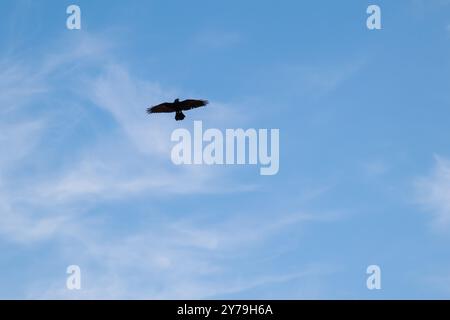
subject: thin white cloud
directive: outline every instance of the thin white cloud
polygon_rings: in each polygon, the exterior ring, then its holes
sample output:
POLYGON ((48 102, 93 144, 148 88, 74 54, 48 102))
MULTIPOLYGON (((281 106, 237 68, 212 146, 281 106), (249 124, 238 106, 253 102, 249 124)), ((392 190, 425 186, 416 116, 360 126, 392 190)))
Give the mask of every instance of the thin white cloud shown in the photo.
POLYGON ((370 160, 362 164, 362 167, 365 173, 370 177, 377 177, 381 176, 385 174, 390 170, 389 166, 386 162, 386 161, 378 159, 373 159, 375 160, 370 160))
POLYGON ((173 90, 165 91, 158 84, 149 82, 141 81, 132 78, 125 68, 117 64, 112 65, 108 65, 102 75, 90 82, 86 82, 86 89, 89 90, 88 95, 97 106, 106 110, 112 115, 117 122, 124 130, 130 139, 141 152, 153 155, 167 155, 170 150, 170 133, 175 128, 172 119, 160 119, 150 118, 145 112, 146 107, 168 100, 175 95, 173 90))
POLYGON ((38 143, 40 135, 45 125, 45 122, 41 120, 25 120, 12 123, 14 124, 8 123, 0 122, 0 149, 5 152, 0 153, 0 167, 5 168, 14 164, 25 157, 35 148, 38 143))
POLYGON ((299 66, 293 69, 297 75, 298 83, 302 89, 306 94, 317 95, 319 96, 327 94, 335 90, 345 82, 347 81, 356 74, 366 65, 366 61, 362 59, 357 59, 350 62, 344 63, 338 66, 299 66))
POLYGON ((0 114, 4 115, 11 112, 29 102, 37 94, 45 92, 47 89, 46 85, 39 76, 34 75, 34 70, 25 68, 18 63, 13 62, 9 59, 3 59, 0 63, 0 90, 2 93, 0 97, 0 114))
MULTIPOLYGON (((8 241, 26 244, 53 237, 59 228, 65 223, 65 217, 37 217, 31 213, 27 213, 23 212, 19 209, 12 206, 9 199, 5 199, 2 195, 0 198, 0 214, 2 221, 0 225, 0 235, 7 239, 8 241)), ((0 190, 3 194, 5 190, 0 190)))
POLYGON ((432 222, 435 227, 439 229, 447 229, 450 225, 450 161, 440 156, 435 156, 435 165, 431 173, 427 176, 418 179, 414 182, 418 192, 418 201, 432 216, 432 222))
MULTIPOLYGON (((40 237, 44 239, 60 234, 53 232, 62 221, 56 212, 63 209, 67 216, 80 201, 85 201, 86 210, 94 206, 95 202, 119 199, 134 195, 149 195, 188 194, 249 191, 252 186, 228 186, 225 179, 219 179, 223 170, 193 166, 177 167, 170 162, 170 132, 178 126, 171 117, 149 117, 145 111, 148 106, 178 96, 175 90, 161 88, 156 82, 137 79, 109 53, 110 43, 86 34, 75 44, 63 44, 49 55, 36 53, 35 64, 18 64, 18 58, 11 56, 3 59, 5 68, 0 71, 0 87, 4 93, 0 99, 3 107, 0 112, 8 112, 14 121, 0 121, 0 145, 4 151, 0 156, 0 179, 3 192, 1 199, 3 222, 0 232, 7 238, 18 242, 35 241, 40 237), (57 128, 59 136, 65 137, 81 123, 72 117, 83 114, 70 108, 91 112, 92 106, 104 110, 115 121, 118 132, 105 132, 101 127, 99 141, 86 148, 73 149, 74 158, 60 166, 50 167, 43 162, 39 171, 31 171, 20 180, 14 179, 6 173, 20 171, 30 160, 45 161, 46 155, 40 150, 40 146, 48 147, 49 130, 53 127, 57 128), (50 94, 58 89, 59 82, 77 68, 77 80, 70 76, 72 97, 70 101, 63 101, 50 94), (83 72, 83 68, 94 67, 98 72, 88 75, 83 72), (33 212, 38 210, 42 213, 38 215, 33 212), (26 228, 31 225, 37 228, 26 228)), ((214 124, 233 117, 235 121, 237 116, 221 103, 214 112, 219 112, 221 116, 219 121, 208 120, 214 124)))
MULTIPOLYGON (((234 259, 252 260, 252 249, 256 246, 263 246, 270 238, 280 234, 289 228, 298 230, 306 223, 314 223, 326 221, 334 221, 334 217, 300 213, 293 215, 286 215, 275 221, 268 219, 261 219, 258 223, 245 225, 239 215, 235 215, 221 224, 199 223, 176 220, 163 225, 147 226, 147 230, 124 237, 103 239, 89 231, 79 235, 77 241, 70 241, 73 245, 64 248, 67 255, 79 252, 69 260, 80 265, 87 275, 82 292, 72 292, 62 289, 62 283, 44 284, 35 284, 33 289, 29 291, 29 297, 35 299, 49 298, 58 299, 74 298, 93 299, 115 298, 134 299, 200 299, 239 293, 256 287, 279 283, 330 272, 330 269, 300 267, 290 272, 266 273, 258 271, 243 277, 232 268, 234 259)), ((273 249, 265 248, 269 252, 273 249)))
POLYGON ((313 64, 305 64, 302 62, 292 61, 279 63, 271 67, 265 68, 260 70, 261 74, 258 75, 254 81, 259 82, 266 86, 270 85, 271 90, 275 90, 290 93, 294 92, 306 99, 318 100, 331 94, 361 72, 368 63, 369 59, 361 57, 354 58, 332 63, 325 61, 313 64))
MULTIPOLYGON (((148 201, 148 216, 156 216, 151 200, 162 194, 169 197, 185 194, 196 194, 216 192, 235 192, 245 189, 235 185, 230 189, 220 169, 197 167, 174 167, 170 161, 170 131, 178 125, 171 119, 148 117, 145 113, 146 106, 173 97, 175 90, 160 88, 157 83, 135 78, 126 67, 104 52, 106 63, 98 63, 96 76, 81 75, 74 83, 80 83, 73 90, 74 99, 69 105, 65 101, 51 100, 40 93, 54 91, 54 79, 64 78, 65 72, 76 64, 78 69, 99 55, 102 45, 91 50, 84 49, 74 54, 61 52, 61 57, 44 58, 43 67, 30 66, 40 75, 30 82, 20 81, 28 74, 19 68, 0 75, 0 84, 9 89, 3 98, 10 102, 11 110, 22 118, 10 124, 0 123, 0 145, 9 151, 0 157, 0 237, 20 245, 30 245, 49 240, 62 255, 54 258, 79 264, 88 272, 85 287, 78 297, 89 298, 180 298, 209 297, 242 291, 253 287, 303 276, 305 271, 300 268, 294 272, 253 276, 246 279, 235 278, 232 266, 233 253, 245 257, 251 253, 250 248, 258 245, 289 228, 298 227, 305 223, 327 221, 325 217, 305 214, 267 216, 263 219, 260 212, 245 215, 249 220, 233 217, 224 217, 220 223, 202 224, 189 216, 151 225, 147 223, 139 230, 130 230, 124 235, 111 235, 101 220, 94 222, 83 213, 94 212, 98 201, 123 200, 133 196, 144 196, 148 201), (28 159, 46 158, 40 148, 53 118, 47 114, 28 116, 27 110, 42 103, 52 106, 54 102, 66 108, 75 105, 89 113, 89 108, 98 108, 111 117, 116 125, 112 133, 101 130, 98 140, 74 151, 75 156, 66 164, 49 168, 44 165, 28 172, 19 180, 7 174, 25 168, 28 159)), ((63 276, 53 279, 38 280, 29 287, 29 298, 71 298, 71 293, 64 289, 63 276)), ((57 120, 73 124, 72 114, 67 109, 57 120)), ((221 104, 223 115, 237 116, 221 104)), ((76 123, 69 130, 77 130, 76 123)), ((54 112, 50 107, 48 113, 54 112)))

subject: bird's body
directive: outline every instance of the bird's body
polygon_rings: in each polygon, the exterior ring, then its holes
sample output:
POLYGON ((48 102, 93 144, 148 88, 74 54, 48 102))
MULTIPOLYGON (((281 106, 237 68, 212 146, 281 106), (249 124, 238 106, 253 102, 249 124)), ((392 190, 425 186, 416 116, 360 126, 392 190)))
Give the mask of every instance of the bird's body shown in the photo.
POLYGON ((176 99, 173 103, 167 102, 151 107, 147 109, 147 113, 151 114, 154 113, 169 113, 176 112, 175 118, 178 122, 186 118, 182 111, 185 111, 200 107, 206 106, 209 102, 206 100, 198 100, 190 99, 182 101, 176 99))

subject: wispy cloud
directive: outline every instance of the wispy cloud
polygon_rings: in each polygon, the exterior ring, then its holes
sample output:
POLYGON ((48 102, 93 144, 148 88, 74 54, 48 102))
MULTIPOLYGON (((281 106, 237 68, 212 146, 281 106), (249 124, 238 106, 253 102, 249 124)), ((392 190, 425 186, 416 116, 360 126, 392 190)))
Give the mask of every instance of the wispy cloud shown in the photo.
POLYGON ((335 90, 340 86, 358 73, 368 63, 363 59, 355 59, 350 62, 344 62, 338 65, 318 65, 314 66, 308 65, 300 65, 296 67, 289 67, 288 72, 295 72, 297 80, 297 83, 307 95, 311 95, 320 96, 328 94, 335 90))
POLYGON ((3 114, 9 113, 15 109, 20 107, 29 102, 31 98, 37 96, 35 95, 46 91, 46 85, 39 76, 36 76, 33 69, 28 69, 22 66, 17 61, 10 61, 10 58, 5 58, 0 63, 0 89, 2 93, 0 97, 0 102, 1 106, 0 111, 3 114))
POLYGON ((89 96, 95 105, 109 112, 125 132, 131 141, 141 152, 155 155, 166 155, 170 148, 170 132, 175 128, 172 119, 156 119, 148 117, 145 113, 145 108, 163 101, 169 100, 176 95, 174 90, 164 90, 156 83, 142 81, 132 78, 125 68, 117 64, 106 66, 101 76, 86 83, 89 96))
MULTIPOLYGON (((163 197, 169 201, 178 197, 254 190, 240 181, 238 176, 225 174, 224 169, 174 166, 170 161, 170 132, 179 125, 170 118, 146 116, 145 110, 147 106, 184 94, 176 88, 163 88, 156 81, 139 79, 107 49, 112 46, 89 35, 78 48, 69 46, 49 56, 42 54, 36 63, 20 64, 15 57, 8 57, 10 68, 0 73, 0 86, 5 89, 2 112, 8 113, 12 121, 0 123, 0 146, 9 152, 0 154, 0 238, 17 246, 32 246, 43 242, 52 244, 58 253, 54 259, 62 263, 79 264, 84 272, 84 289, 74 294, 64 288, 64 274, 50 279, 38 279, 25 288, 30 298, 203 298, 241 292, 255 287, 302 278, 318 271, 300 267, 287 271, 253 273, 253 270, 243 270, 238 276, 234 267, 235 259, 252 259, 253 250, 285 231, 311 223, 326 223, 336 218, 308 213, 263 214, 259 209, 249 212, 233 212, 217 220, 205 221, 195 212, 185 212, 183 218, 153 204, 163 197), (136 221, 118 234, 112 234, 105 224, 118 221, 108 217, 120 214, 113 210, 106 215, 97 207, 114 203, 125 204, 133 216, 132 200, 146 201, 142 209, 148 217, 159 219, 158 223, 136 221), (64 83, 64 95, 58 94, 63 79, 71 83, 64 83), (103 127, 98 123, 112 123, 103 127)), ((227 104, 213 101, 214 111, 205 110, 205 122, 221 125, 231 118, 235 124, 243 121, 242 116, 227 104)), ((218 214, 211 208, 210 216, 218 214)))
POLYGON ((83 71, 83 65, 88 65, 110 46, 87 36, 87 40, 81 39, 75 48, 68 46, 58 54, 53 53, 49 56, 42 55, 36 64, 20 64, 15 57, 7 57, 7 67, 0 72, 0 87, 3 93, 1 99, 3 119, 0 123, 0 145, 4 151, 0 156, 0 178, 2 190, 1 205, 2 224, 1 231, 6 238, 24 241, 45 238, 65 219, 51 216, 56 206, 70 213, 70 205, 83 199, 109 199, 142 192, 191 193, 206 191, 207 182, 213 176, 211 171, 193 168, 174 168, 170 161, 170 134, 174 121, 154 121, 145 114, 145 107, 171 95, 152 83, 133 79, 122 65, 108 62, 97 64, 101 75, 87 76, 83 71), (88 147, 70 150, 75 156, 68 164, 62 154, 51 159, 58 165, 54 166, 44 162, 49 160, 42 147, 49 148, 52 141, 51 130, 57 128, 59 136, 66 136, 80 125, 71 117, 78 115, 70 110, 73 105, 90 113, 93 106, 102 109, 116 121, 118 133, 110 132, 100 135, 100 142, 92 144, 88 147), (57 95, 50 95, 58 86, 56 79, 62 78, 74 66, 79 69, 79 86, 72 87, 72 98, 69 104, 57 95), (39 171, 28 169, 28 174, 21 179, 12 178, 11 174, 30 167, 30 159, 43 162, 39 171), (38 215, 34 213, 37 207, 46 215, 38 215), (63 127, 59 125, 61 121, 70 125, 63 127))
MULTIPOLYGON (((332 272, 329 268, 319 268, 299 267, 293 272, 280 271, 274 274, 257 271, 242 270, 238 272, 232 268, 235 258, 252 262, 254 258, 252 253, 255 246, 262 246, 273 237, 289 229, 297 229, 305 223, 314 223, 334 220, 326 217, 301 213, 283 216, 275 222, 268 219, 263 219, 257 223, 245 225, 244 221, 237 214, 222 223, 208 223, 192 220, 188 222, 176 219, 166 224, 155 226, 146 225, 146 232, 135 232, 127 237, 102 239, 91 231, 85 232, 75 241, 69 242, 77 245, 69 245, 64 250, 68 253, 79 252, 74 260, 86 270, 87 278, 83 290, 79 292, 70 292, 61 288, 61 283, 56 282, 52 285, 35 285, 29 293, 29 298, 93 298, 123 298, 128 299, 137 298, 162 299, 211 298, 238 293, 259 286, 265 286, 275 283, 280 283, 309 276, 332 272)), ((273 250, 265 246, 268 255, 273 250)))
POLYGON ((439 229, 447 229, 450 225, 450 161, 440 156, 435 156, 435 165, 432 171, 428 176, 422 177, 416 180, 415 183, 418 193, 418 202, 427 210, 432 214, 432 220, 433 226, 439 229))
POLYGON ((389 171, 389 166, 386 162, 386 161, 378 159, 373 159, 375 160, 369 160, 361 165, 365 173, 370 177, 378 177, 383 175, 389 171))

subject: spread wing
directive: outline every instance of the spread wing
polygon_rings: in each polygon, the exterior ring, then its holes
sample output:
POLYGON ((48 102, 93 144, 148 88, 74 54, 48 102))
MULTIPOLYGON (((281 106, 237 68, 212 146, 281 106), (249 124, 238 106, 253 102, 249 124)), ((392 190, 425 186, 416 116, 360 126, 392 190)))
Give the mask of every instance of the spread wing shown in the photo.
POLYGON ((169 113, 177 111, 173 108, 173 103, 167 103, 167 102, 149 108, 147 109, 147 113, 151 114, 152 113, 169 113))
POLYGON ((180 101, 181 110, 189 110, 200 107, 206 106, 209 102, 206 100, 197 100, 189 99, 181 102, 180 101))

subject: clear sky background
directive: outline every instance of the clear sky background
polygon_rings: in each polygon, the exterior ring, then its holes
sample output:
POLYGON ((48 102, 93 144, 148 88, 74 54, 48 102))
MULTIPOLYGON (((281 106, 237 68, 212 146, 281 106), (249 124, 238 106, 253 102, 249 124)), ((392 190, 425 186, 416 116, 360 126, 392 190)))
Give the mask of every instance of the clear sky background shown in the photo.
POLYGON ((450 0, 348 1, 205 1, 2 1, 0 5, 0 298, 143 298, 232 298, 309 299, 450 298, 450 0), (170 159, 170 133, 177 128, 192 128, 193 120, 202 120, 205 128, 280 128, 280 172, 274 176, 260 176, 257 166, 174 166, 170 159), (212 103, 206 108, 189 112, 185 121, 176 123, 171 115, 147 116, 145 110, 148 106, 177 98, 206 98, 212 103), (72 3, 82 7, 82 31, 66 30, 66 7, 72 3), (75 264, 82 268, 82 291, 66 290, 66 267, 75 264), (366 268, 374 263, 382 269, 382 290, 369 291, 366 287, 366 268), (382 11, 382 31, 369 31, 366 26, 368 4, 378 4, 382 11))

